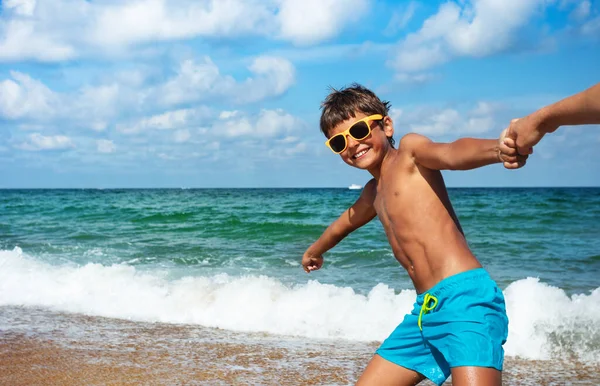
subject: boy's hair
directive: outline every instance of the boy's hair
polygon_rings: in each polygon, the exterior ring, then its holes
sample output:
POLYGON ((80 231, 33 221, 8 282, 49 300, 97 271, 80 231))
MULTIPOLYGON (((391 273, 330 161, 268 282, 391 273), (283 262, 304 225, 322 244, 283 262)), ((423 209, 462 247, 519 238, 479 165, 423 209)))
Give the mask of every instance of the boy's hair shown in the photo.
MULTIPOLYGON (((327 138, 330 130, 342 122, 352 117, 355 117, 357 112, 361 112, 367 115, 382 114, 384 117, 388 115, 391 104, 387 101, 383 101, 370 90, 360 84, 354 83, 350 86, 337 90, 334 88, 330 88, 330 93, 321 104, 322 113, 320 120, 320 126, 321 130, 327 138)), ((395 142, 393 137, 388 137, 389 142, 393 146, 395 142)), ((382 121, 378 124, 383 127, 382 121)))

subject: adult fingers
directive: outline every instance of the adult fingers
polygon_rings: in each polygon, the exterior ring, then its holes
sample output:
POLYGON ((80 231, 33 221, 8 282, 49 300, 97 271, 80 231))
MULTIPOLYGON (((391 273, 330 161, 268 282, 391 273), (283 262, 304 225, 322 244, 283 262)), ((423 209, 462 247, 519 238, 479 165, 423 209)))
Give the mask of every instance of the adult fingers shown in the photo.
POLYGON ((525 166, 526 162, 526 158, 521 160, 518 163, 519 166, 518 167, 520 168, 524 166, 525 166))
POLYGON ((533 147, 529 146, 525 146, 523 143, 523 141, 521 141, 517 138, 516 142, 516 146, 519 154, 522 155, 528 155, 533 154, 533 147))

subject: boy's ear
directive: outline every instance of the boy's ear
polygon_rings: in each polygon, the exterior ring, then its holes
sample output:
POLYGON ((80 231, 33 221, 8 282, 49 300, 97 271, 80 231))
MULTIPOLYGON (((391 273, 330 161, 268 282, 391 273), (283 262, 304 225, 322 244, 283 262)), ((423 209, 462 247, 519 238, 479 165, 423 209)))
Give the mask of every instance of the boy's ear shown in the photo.
POLYGON ((383 120, 383 128, 384 132, 387 137, 393 137, 394 131, 393 122, 390 116, 385 116, 383 120))

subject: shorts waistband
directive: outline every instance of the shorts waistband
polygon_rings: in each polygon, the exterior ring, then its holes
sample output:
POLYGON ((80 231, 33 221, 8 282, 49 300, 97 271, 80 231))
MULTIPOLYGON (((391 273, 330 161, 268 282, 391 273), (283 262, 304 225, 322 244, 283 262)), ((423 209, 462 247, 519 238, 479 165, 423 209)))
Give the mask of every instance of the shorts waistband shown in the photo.
POLYGON ((465 281, 469 281, 483 279, 487 279, 492 280, 487 271, 483 268, 477 268, 470 270, 466 271, 453 275, 442 280, 435 285, 431 288, 417 295, 417 302, 422 303, 426 294, 435 295, 437 296, 458 285, 464 285, 465 281))

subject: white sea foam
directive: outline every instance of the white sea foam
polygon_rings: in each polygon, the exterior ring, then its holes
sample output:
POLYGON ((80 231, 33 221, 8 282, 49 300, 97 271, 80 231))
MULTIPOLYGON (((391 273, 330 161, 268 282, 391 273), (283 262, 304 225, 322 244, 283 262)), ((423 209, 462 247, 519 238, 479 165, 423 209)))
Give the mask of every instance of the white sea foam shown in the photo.
MULTIPOLYGON (((413 290, 404 290, 397 294, 386 285, 378 284, 365 296, 357 293, 351 288, 322 284, 313 280, 304 285, 289 286, 276 279, 264 276, 233 277, 223 274, 210 277, 188 277, 177 280, 169 280, 157 272, 143 273, 128 265, 115 265, 108 267, 96 264, 81 266, 51 266, 24 254, 18 247, 11 251, 0 251, 0 305, 45 307, 53 310, 142 321, 195 324, 239 331, 263 332, 319 338, 338 338, 361 341, 379 341, 385 338, 411 309, 415 296, 413 290)), ((531 359, 546 359, 558 356, 573 355, 582 360, 600 363, 600 287, 588 294, 567 296, 563 290, 540 282, 534 278, 527 278, 512 283, 504 292, 510 321, 508 342, 505 346, 506 354, 531 359)))

